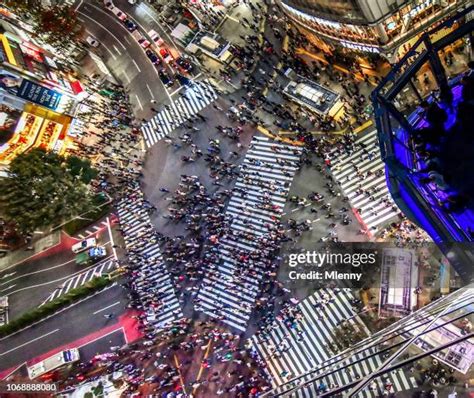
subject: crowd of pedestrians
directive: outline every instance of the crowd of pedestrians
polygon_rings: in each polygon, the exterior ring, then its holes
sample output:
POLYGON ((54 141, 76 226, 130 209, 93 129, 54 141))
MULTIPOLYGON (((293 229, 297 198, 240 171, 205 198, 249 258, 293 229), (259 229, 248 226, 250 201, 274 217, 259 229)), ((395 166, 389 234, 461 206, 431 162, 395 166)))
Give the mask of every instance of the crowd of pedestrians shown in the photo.
MULTIPOLYGON (((178 309, 172 311, 179 317, 167 326, 155 327, 149 320, 149 308, 155 311, 165 310, 164 290, 157 289, 151 277, 155 269, 148 265, 166 264, 164 272, 169 272, 182 302, 188 298, 198 309, 202 303, 197 294, 199 288, 219 281, 202 281, 217 273, 220 241, 230 238, 256 242, 258 250, 232 249, 228 255, 241 266, 233 277, 244 285, 246 279, 255 277, 254 266, 263 267, 266 278, 256 298, 254 308, 243 306, 242 311, 255 311, 259 333, 264 339, 275 319, 285 322, 299 335, 298 322, 302 316, 290 294, 276 279, 278 250, 283 241, 296 241, 306 231, 311 229, 312 220, 297 221, 290 219, 285 223, 274 217, 267 234, 258 234, 231 227, 235 219, 224 212, 231 195, 238 195, 244 203, 241 208, 244 215, 250 206, 263 211, 281 211, 272 200, 272 193, 290 187, 281 183, 267 187, 260 174, 239 163, 241 156, 240 136, 246 126, 264 125, 269 114, 277 116, 276 125, 282 120, 290 120, 289 129, 295 131, 297 140, 304 145, 296 168, 313 167, 327 182, 324 191, 312 192, 307 198, 294 196, 290 200, 296 208, 303 210, 308 205, 313 216, 319 215, 332 220, 329 233, 320 239, 338 241, 336 224, 347 225, 353 221, 348 215, 349 204, 331 173, 330 152, 349 153, 354 150, 354 136, 350 131, 336 139, 325 135, 314 136, 302 121, 308 115, 302 108, 291 111, 288 107, 269 100, 265 94, 269 89, 281 95, 282 88, 277 77, 288 66, 298 73, 317 80, 323 75, 331 81, 340 81, 340 75, 331 68, 318 63, 309 66, 296 56, 296 47, 308 45, 302 37, 282 28, 283 16, 274 10, 269 13, 270 34, 279 40, 285 34, 289 34, 291 43, 288 51, 277 51, 270 36, 258 37, 258 22, 263 16, 262 5, 250 5, 254 13, 254 21, 244 21, 256 34, 244 36, 245 45, 233 47, 233 51, 243 75, 241 97, 228 99, 232 102, 227 109, 214 105, 216 111, 225 111, 229 124, 215 126, 217 136, 209 141, 207 147, 199 147, 193 136, 199 132, 198 122, 207 120, 205 116, 198 114, 185 125, 188 131, 177 136, 165 136, 164 143, 175 148, 183 163, 196 162, 204 164, 211 178, 211 187, 206 186, 200 176, 180 174, 178 188, 161 187, 162 199, 170 202, 166 213, 160 215, 171 222, 184 224, 187 236, 170 237, 154 229, 148 216, 157 209, 139 192, 142 160, 135 149, 139 139, 138 130, 129 116, 127 92, 119 85, 105 92, 98 89, 94 99, 85 100, 90 119, 96 128, 84 133, 84 143, 79 142, 76 154, 86 157, 97 157, 100 172, 96 187, 114 196, 117 204, 123 201, 134 204, 137 217, 145 222, 147 230, 127 242, 129 260, 121 263, 127 277, 124 287, 129 290, 130 307, 138 311, 139 328, 145 335, 143 343, 115 350, 115 357, 106 358, 104 363, 109 372, 120 370, 124 373, 131 390, 138 389, 143 382, 153 384, 154 392, 167 390, 169 398, 182 396, 185 388, 197 388, 206 383, 217 383, 224 375, 216 371, 205 381, 194 381, 188 386, 182 384, 179 367, 163 361, 173 355, 173 347, 166 346, 155 353, 152 348, 171 337, 187 333, 189 325, 178 309), (246 186, 257 185, 262 190, 255 205, 244 202, 250 193, 246 186), (151 242, 159 246, 163 258, 143 253, 143 248, 151 242), (138 363, 149 359, 160 372, 149 374, 138 363), (229 140, 235 144, 237 150, 223 153, 221 140, 229 140), (336 210, 328 198, 339 198, 345 203, 336 210), (230 189, 237 177, 243 178, 244 185, 230 189), (87 140, 93 140, 96 145, 88 145, 87 140), (276 67, 281 60, 283 68, 276 67)), ((221 342, 215 348, 214 363, 233 362, 241 366, 249 355, 243 348, 238 336, 213 329, 202 333, 196 333, 178 345, 182 350, 192 352, 196 346, 205 346, 210 340, 221 342)), ((348 127, 350 117, 362 123, 367 100, 360 90, 361 83, 352 78, 343 81, 345 116, 337 121, 330 117, 310 116, 311 127, 326 132, 348 127)), ((230 387, 217 388, 215 393, 249 397, 254 396, 265 387, 256 380, 261 376, 238 377, 230 387)), ((228 69, 222 69, 219 75, 229 81, 236 73, 228 69)), ((370 196, 376 193, 369 188, 360 187, 360 194, 370 196)), ((257 159, 250 159, 252 165, 271 167, 257 159)), ((211 315, 214 321, 222 320, 223 316, 217 310, 211 315)), ((283 169, 293 163, 280 160, 277 166, 283 169)), ((369 158, 378 154, 363 151, 362 156, 369 158)), ((212 360, 200 363, 205 368, 212 367, 212 360)), ((284 344, 274 350, 275 355, 286 349, 284 344)), ((122 221, 120 230, 133 229, 122 221)), ((263 370, 265 364, 258 358, 254 358, 263 370)), ((401 237, 407 224, 400 223, 401 237)), ((210 15, 210 21, 223 15, 210 15)), ((292 151, 290 145, 283 150, 292 151)), ((84 364, 84 374, 89 365, 84 364)), ((275 146, 275 153, 282 149, 275 146)), ((212 324, 202 323, 203 328, 212 324)))

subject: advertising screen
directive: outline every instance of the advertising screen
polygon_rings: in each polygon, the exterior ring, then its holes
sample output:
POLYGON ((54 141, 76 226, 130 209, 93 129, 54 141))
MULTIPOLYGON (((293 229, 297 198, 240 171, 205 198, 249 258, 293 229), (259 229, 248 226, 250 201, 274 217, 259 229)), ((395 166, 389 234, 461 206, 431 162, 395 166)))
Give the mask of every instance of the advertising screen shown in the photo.
POLYGON ((62 95, 56 91, 48 88, 24 78, 9 71, 0 70, 0 88, 4 89, 10 93, 27 100, 53 110, 56 110, 60 102, 62 95))

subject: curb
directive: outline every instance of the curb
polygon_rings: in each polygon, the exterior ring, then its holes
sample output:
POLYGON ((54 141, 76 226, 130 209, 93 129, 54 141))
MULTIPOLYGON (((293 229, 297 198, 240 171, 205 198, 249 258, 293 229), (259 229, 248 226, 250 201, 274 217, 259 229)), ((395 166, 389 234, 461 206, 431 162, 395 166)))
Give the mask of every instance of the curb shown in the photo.
POLYGON ((257 130, 266 136, 274 140, 286 143, 287 144, 297 146, 304 146, 304 143, 297 141, 295 141, 277 136, 272 133, 267 129, 261 126, 257 126, 257 130))
POLYGON ((117 285, 117 282, 115 282, 108 286, 107 286, 100 290, 90 295, 85 297, 82 299, 72 303, 68 306, 61 309, 51 314, 46 317, 39 320, 21 329, 0 338, 0 341, 3 341, 13 336, 22 332, 39 324, 59 314, 79 304, 94 297, 99 294, 117 285))

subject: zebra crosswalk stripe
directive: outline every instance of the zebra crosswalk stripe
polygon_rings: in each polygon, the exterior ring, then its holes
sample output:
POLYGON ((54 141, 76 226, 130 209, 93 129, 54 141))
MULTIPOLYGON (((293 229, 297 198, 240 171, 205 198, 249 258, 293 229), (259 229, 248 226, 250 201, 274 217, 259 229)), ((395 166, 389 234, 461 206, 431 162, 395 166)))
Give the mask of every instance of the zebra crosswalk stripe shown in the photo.
POLYGON ((193 85, 184 89, 185 97, 179 97, 172 102, 170 106, 166 107, 159 112, 149 121, 143 124, 141 129, 144 136, 146 146, 150 147, 184 123, 218 98, 217 93, 213 87, 207 80, 194 82, 193 85))
POLYGON ((115 268, 115 262, 113 258, 109 257, 108 259, 102 261, 97 264, 92 266, 88 269, 66 280, 61 286, 48 296, 48 297, 42 304, 42 305, 59 297, 65 294, 71 290, 83 285, 91 280, 104 274, 115 268))
POLYGON ((257 241, 248 237, 267 235, 280 218, 294 173, 297 169, 296 164, 300 159, 301 148, 274 142, 263 136, 255 136, 241 165, 241 172, 236 183, 236 189, 230 199, 226 209, 226 216, 230 221, 231 230, 250 235, 237 237, 232 235, 220 240, 218 250, 220 261, 211 268, 202 283, 197 297, 198 301, 195 309, 222 320, 226 324, 240 331, 245 331, 261 286, 260 282, 264 276, 264 266, 259 262, 254 262, 251 267, 241 268, 243 263, 236 258, 234 253, 238 250, 254 252, 259 250, 257 241), (246 193, 243 198, 239 190, 244 189, 246 193), (235 276, 238 271, 239 277, 235 276))
POLYGON ((399 216, 401 212, 391 197, 386 183, 385 172, 385 167, 380 155, 380 150, 378 144, 377 131, 374 130, 355 139, 355 149, 349 154, 338 154, 337 150, 333 151, 330 156, 331 160, 331 169, 332 173, 348 198, 353 208, 360 211, 360 217, 368 229, 374 232, 380 227, 389 223, 389 221, 399 216), (360 190, 370 190, 369 194, 362 193, 360 190))
MULTIPOLYGON (((351 306, 350 301, 353 297, 348 288, 337 291, 330 289, 321 289, 300 302, 297 306, 301 316, 291 323, 280 320, 275 321, 269 328, 267 335, 257 334, 251 337, 249 341, 251 347, 266 363, 271 379, 273 388, 277 388, 291 378, 303 375, 319 366, 332 364, 336 360, 330 346, 335 340, 335 330, 340 321, 347 320, 361 328, 366 328, 351 306), (323 306, 315 308, 315 304, 327 301, 323 306)), ((344 363, 350 365, 345 369, 336 371, 318 381, 318 385, 311 383, 306 387, 299 390, 291 396, 300 397, 312 397, 317 396, 316 389, 323 381, 326 386, 347 384, 356 377, 363 377, 371 374, 382 364, 383 358, 371 349, 364 353, 359 352, 347 357, 344 363)), ((403 370, 399 369, 384 376, 384 380, 376 379, 377 391, 363 390, 357 397, 374 398, 384 391, 384 382, 387 376, 393 384, 395 391, 409 390, 418 386, 413 376, 408 376, 403 370)), ((311 375, 306 375, 301 378, 301 384, 311 379, 311 375)))
POLYGON ((154 323, 159 327, 163 327, 170 323, 183 317, 179 302, 175 292, 171 277, 166 268, 162 258, 161 252, 154 236, 155 231, 147 211, 143 206, 144 202, 142 192, 137 188, 135 193, 138 199, 133 201, 129 201, 125 199, 120 202, 117 207, 119 218, 130 262, 143 264, 139 269, 140 275, 134 282, 138 289, 146 283, 153 283, 154 291, 162 293, 161 301, 165 304, 158 309, 146 308, 148 317, 148 321, 154 323), (135 254, 138 249, 139 254, 135 254))

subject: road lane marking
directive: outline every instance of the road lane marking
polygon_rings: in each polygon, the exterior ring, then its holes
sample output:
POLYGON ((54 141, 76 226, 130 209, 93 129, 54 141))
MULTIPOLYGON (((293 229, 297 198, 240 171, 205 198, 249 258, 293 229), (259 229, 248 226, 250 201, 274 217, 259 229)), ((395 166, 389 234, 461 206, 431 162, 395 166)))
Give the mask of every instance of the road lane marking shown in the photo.
POLYGON ((111 31, 95 20, 91 17, 90 18, 87 14, 80 12, 82 11, 78 11, 79 13, 93 22, 98 26, 109 33, 119 44, 125 51, 126 49, 126 48, 122 43, 111 31))
POLYGON ((75 8, 76 13, 81 6, 83 2, 83 0, 80 0, 79 4, 75 7, 75 8))
POLYGON ((127 43, 131 45, 132 45, 132 44, 129 39, 128 36, 125 36, 124 38, 127 43))
POLYGON ((180 86, 180 87, 171 93, 170 92, 170 96, 172 96, 179 92, 183 87, 184 86, 180 86))
POLYGON ((128 344, 128 341, 127 341, 125 332, 123 326, 121 327, 116 329, 103 335, 97 337, 92 340, 90 340, 81 345, 80 345, 76 348, 81 348, 88 345, 93 343, 110 335, 119 331, 123 331, 122 332, 124 336, 124 340, 126 341, 126 344, 128 344))
POLYGON ((140 100, 137 94, 135 94, 135 96, 137 100, 139 106, 141 110, 145 110, 144 109, 140 100))
POLYGON ((152 14, 149 13, 147 4, 142 3, 138 6, 144 8, 145 13, 158 25, 160 29, 159 30, 167 37, 174 48, 177 52, 179 55, 180 53, 173 39, 168 34, 166 30, 162 27, 160 22, 159 22, 154 18, 152 14))
POLYGON ((0 292, 4 292, 11 289, 16 286, 16 284, 12 284, 14 285, 11 285, 1 290, 0 291, 0 292))
POLYGON ((64 263, 47 268, 42 269, 38 271, 31 272, 29 273, 23 274, 14 278, 8 282, 1 283, 0 286, 13 281, 16 280, 20 279, 20 278, 36 274, 44 272, 57 268, 61 267, 75 261, 74 258, 64 263))
POLYGON ((25 346, 34 342, 50 335, 59 331, 61 329, 56 329, 52 331, 42 335, 34 339, 15 347, 2 353, 0 353, 0 356, 3 356, 9 353, 25 346))
POLYGON ((118 301, 110 305, 98 310, 92 313, 94 314, 94 315, 103 311, 107 310, 107 309, 117 305, 120 304, 120 301, 118 301))
POLYGON ((199 78, 202 74, 202 72, 200 72, 190 80, 194 81, 199 78))
POLYGON ((131 81, 128 75, 124 70, 123 73, 123 74, 127 81, 127 84, 130 84, 131 82, 131 81))
POLYGON ((137 69, 139 73, 141 73, 141 69, 140 68, 134 59, 132 59, 132 61, 137 69))
MULTIPOLYGON (((102 46, 107 50, 114 60, 118 60, 117 59, 115 55, 105 44, 106 43, 101 43, 102 46)), ((95 37, 89 30, 85 29, 85 32, 90 36, 95 37)), ((88 50, 89 53, 91 53, 91 50, 88 50)), ((114 45, 113 45, 114 47, 116 46, 114 45)))
POLYGON ((47 247, 22 260, 21 260, 16 263, 10 265, 2 270, 3 272, 8 270, 12 268, 29 260, 30 260, 44 252, 45 252, 57 246, 62 244, 62 239, 60 238, 58 243, 54 244, 53 246, 47 247))
POLYGON ((185 386, 184 380, 181 373, 180 366, 177 356, 174 353, 174 360, 177 372, 178 372, 179 377, 181 385, 182 388, 185 395, 187 395, 186 388, 186 384, 185 386))
POLYGON ((17 366, 8 374, 4 376, 1 380, 5 380, 7 379, 18 370, 19 370, 21 367, 26 366, 26 362, 24 362, 22 363, 17 366))
MULTIPOLYGON (((101 263, 101 262, 92 265, 87 268, 81 270, 63 277, 50 281, 43 283, 38 284, 24 287, 25 288, 18 289, 13 292, 10 292, 9 295, 12 295, 24 290, 26 290, 38 287, 44 286, 57 282, 59 282, 65 279, 74 277, 75 276, 84 272, 85 272, 101 263)), ((102 262, 104 262, 112 259, 112 255, 102 260, 102 262)))
MULTIPOLYGON (((115 18, 110 14, 112 13, 107 12, 96 6, 92 4, 88 4, 88 6, 90 6, 93 8, 106 16, 117 24, 128 33, 127 34, 125 37, 125 41, 127 38, 127 37, 130 33, 126 27, 115 18)), ((122 43, 120 40, 119 43, 122 47, 125 51, 126 49, 126 48, 122 43)))
POLYGON ((115 260, 118 260, 118 257, 116 251, 115 244, 113 238, 111 226, 110 220, 108 216, 107 215, 106 221, 107 219, 107 229, 110 237, 110 241, 112 250, 115 260))
POLYGON ((95 297, 108 291, 109 290, 118 286, 117 282, 115 282, 110 285, 97 292, 78 301, 66 307, 61 309, 46 317, 41 319, 34 323, 8 335, 4 337, 0 338, 0 342, 8 339, 15 335, 19 334, 30 328, 35 326, 38 324, 43 322, 64 312, 83 303, 84 302, 89 300, 95 297))
POLYGON ((170 101, 170 105, 174 104, 173 103, 173 101, 167 87, 162 83, 164 90, 166 93, 170 101))
POLYGON ((14 272, 5 274, 5 275, 0 278, 0 279, 4 279, 9 277, 17 273, 16 271, 14 272))
POLYGON ((155 98, 153 93, 149 85, 147 83, 146 86, 149 92, 152 99, 154 100, 155 98))
POLYGON ((120 56, 122 54, 120 50, 114 45, 113 46, 113 47, 120 56))

